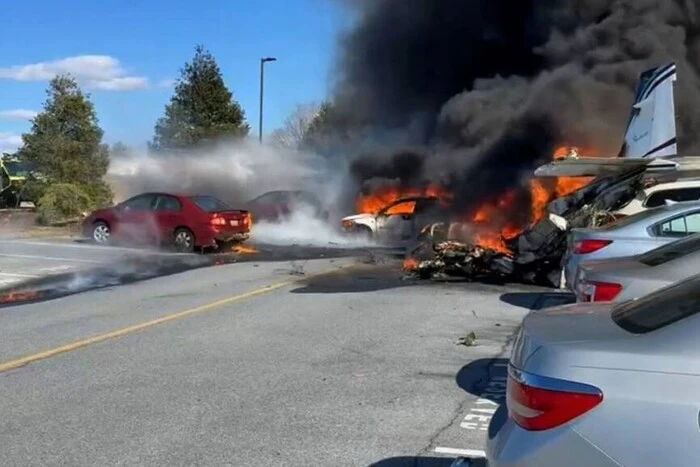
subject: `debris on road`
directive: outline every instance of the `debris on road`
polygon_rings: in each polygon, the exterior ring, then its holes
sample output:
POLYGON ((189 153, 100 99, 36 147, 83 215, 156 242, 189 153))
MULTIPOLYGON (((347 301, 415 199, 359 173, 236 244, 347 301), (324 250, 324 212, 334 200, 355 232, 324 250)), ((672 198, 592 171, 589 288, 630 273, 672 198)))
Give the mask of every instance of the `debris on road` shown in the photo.
POLYGON ((473 346, 476 344, 477 336, 475 332, 471 331, 470 333, 465 336, 460 338, 457 345, 461 345, 469 347, 473 346))

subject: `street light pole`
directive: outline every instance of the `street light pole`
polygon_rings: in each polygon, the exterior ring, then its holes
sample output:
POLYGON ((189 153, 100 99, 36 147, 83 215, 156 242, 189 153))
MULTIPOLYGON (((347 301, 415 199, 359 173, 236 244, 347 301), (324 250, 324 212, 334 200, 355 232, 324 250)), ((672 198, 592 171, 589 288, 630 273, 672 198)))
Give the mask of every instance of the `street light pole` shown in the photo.
POLYGON ((264 64, 267 62, 272 62, 278 60, 274 57, 266 57, 260 59, 260 99, 259 106, 260 104, 259 115, 259 140, 261 144, 263 140, 263 113, 264 91, 264 64))

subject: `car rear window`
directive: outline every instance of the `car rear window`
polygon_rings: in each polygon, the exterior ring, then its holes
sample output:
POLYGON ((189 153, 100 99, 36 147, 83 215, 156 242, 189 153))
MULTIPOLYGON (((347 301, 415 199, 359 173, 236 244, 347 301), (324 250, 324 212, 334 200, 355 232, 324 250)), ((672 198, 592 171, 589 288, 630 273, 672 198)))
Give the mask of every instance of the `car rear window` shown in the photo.
POLYGON ((672 242, 643 254, 637 258, 642 263, 649 266, 657 266, 678 258, 682 257, 700 250, 700 234, 695 234, 679 240, 672 242))
POLYGON ((618 219, 598 228, 597 230, 612 230, 628 226, 652 216, 658 213, 659 211, 665 207, 661 207, 653 208, 641 211, 632 215, 619 218, 618 219))
POLYGON ((206 212, 215 212, 228 211, 233 209, 218 199, 212 196, 192 196, 191 198, 194 203, 199 207, 206 212))
POLYGON ((700 311, 700 274, 664 288, 638 299, 620 303, 612 309, 612 319, 616 324, 630 333, 643 334, 657 330, 696 314, 700 311))

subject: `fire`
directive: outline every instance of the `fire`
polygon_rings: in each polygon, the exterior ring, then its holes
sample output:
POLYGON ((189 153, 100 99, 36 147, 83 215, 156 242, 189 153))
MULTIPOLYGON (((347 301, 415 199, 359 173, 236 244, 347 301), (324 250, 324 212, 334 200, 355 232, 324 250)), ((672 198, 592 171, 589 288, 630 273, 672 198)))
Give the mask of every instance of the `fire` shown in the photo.
MULTIPOLYGON (((519 194, 517 190, 510 190, 494 200, 481 204, 475 214, 471 217, 470 221, 479 227, 475 236, 475 243, 485 248, 489 248, 505 254, 513 253, 506 244, 507 240, 514 238, 529 226, 539 221, 546 215, 548 204, 555 199, 570 194, 591 182, 594 177, 561 177, 554 180, 548 179, 534 179, 530 181, 528 186, 530 198, 528 221, 525 225, 519 224, 512 220, 516 216, 508 215, 509 211, 523 209, 522 205, 518 203, 519 194)), ((578 147, 562 146, 554 151, 553 159, 570 156, 594 157, 595 152, 591 150, 584 150, 578 147)))
POLYGON ((37 291, 19 291, 17 292, 10 292, 0 295, 0 304, 6 304, 36 300, 41 298, 42 294, 37 291))
POLYGON ((407 257, 403 263, 403 270, 408 272, 416 270, 419 266, 419 261, 412 257, 407 257))
MULTIPOLYGON (((431 185, 424 188, 406 187, 402 187, 393 185, 381 187, 369 194, 359 196, 356 202, 355 209, 357 213, 368 214, 377 214, 385 208, 395 202, 401 199, 413 197, 435 197, 443 199, 451 199, 450 193, 438 186, 431 185)), ((415 207, 415 202, 406 202, 393 207, 387 212, 390 214, 412 214, 415 207)))
POLYGON ((234 247, 232 251, 235 253, 244 254, 253 254, 258 252, 258 251, 255 247, 242 245, 238 245, 234 247))

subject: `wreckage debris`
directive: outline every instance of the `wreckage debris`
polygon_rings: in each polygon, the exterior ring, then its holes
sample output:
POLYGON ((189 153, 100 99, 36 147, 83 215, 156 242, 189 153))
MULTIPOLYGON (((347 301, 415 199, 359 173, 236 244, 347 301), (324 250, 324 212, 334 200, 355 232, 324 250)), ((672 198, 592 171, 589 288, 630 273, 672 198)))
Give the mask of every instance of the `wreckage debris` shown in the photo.
POLYGON ((637 168, 624 173, 600 177, 570 194, 553 200, 547 207, 547 215, 531 225, 514 237, 490 243, 501 243, 506 247, 495 250, 483 244, 456 241, 450 237, 451 228, 442 223, 424 226, 419 237, 420 244, 408 254, 404 266, 404 270, 424 279, 440 277, 462 277, 472 280, 504 280, 556 287, 560 285, 562 261, 566 251, 568 232, 573 228, 598 227, 615 219, 612 213, 628 203, 643 185, 643 168, 637 168))
MULTIPOLYGON (((419 260, 410 255, 404 263, 404 270, 425 279, 439 276, 458 277, 464 277, 472 279, 495 278, 505 279, 511 276, 514 271, 512 257, 499 251, 471 244, 454 241, 445 241, 431 245, 435 255, 429 259, 419 260)), ((426 248, 422 244, 418 249, 426 248)))

